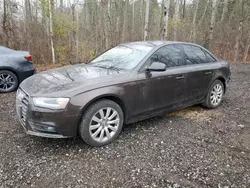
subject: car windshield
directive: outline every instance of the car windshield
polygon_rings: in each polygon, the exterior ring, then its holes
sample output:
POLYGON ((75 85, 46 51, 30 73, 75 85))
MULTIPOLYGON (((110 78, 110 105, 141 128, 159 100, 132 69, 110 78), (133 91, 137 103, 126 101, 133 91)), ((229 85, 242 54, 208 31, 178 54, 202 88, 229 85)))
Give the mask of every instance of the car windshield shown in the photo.
POLYGON ((137 66, 140 62, 149 52, 149 51, 153 48, 148 46, 142 45, 124 46, 120 45, 109 50, 99 56, 95 59, 90 62, 90 64, 96 67, 99 67, 107 69, 124 70, 131 70, 137 66))

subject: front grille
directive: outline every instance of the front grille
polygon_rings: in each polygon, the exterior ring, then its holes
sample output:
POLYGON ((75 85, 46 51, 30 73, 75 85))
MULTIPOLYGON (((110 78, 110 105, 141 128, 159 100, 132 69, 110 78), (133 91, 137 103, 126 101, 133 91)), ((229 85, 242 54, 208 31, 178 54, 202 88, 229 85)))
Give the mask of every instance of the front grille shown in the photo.
POLYGON ((29 97, 26 93, 19 89, 17 93, 16 101, 17 113, 22 125, 25 126, 27 118, 27 114, 29 102, 29 97))
POLYGON ((27 113, 28 107, 28 105, 22 101, 21 102, 21 120, 25 122, 26 122, 27 113))

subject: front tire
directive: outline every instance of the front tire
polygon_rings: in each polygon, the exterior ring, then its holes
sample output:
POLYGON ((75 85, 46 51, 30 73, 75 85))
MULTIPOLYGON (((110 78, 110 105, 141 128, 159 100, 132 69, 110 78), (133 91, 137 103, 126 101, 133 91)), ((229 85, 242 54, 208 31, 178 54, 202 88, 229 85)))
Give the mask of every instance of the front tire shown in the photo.
POLYGON ((203 106, 208 108, 210 109, 217 108, 221 104, 224 94, 225 88, 223 83, 219 80, 215 80, 208 92, 206 96, 205 102, 201 104, 203 105, 203 106))
POLYGON ((114 140, 118 137, 122 129, 124 118, 123 112, 120 106, 116 103, 110 100, 108 100, 104 99, 96 102, 91 105, 86 111, 83 116, 79 127, 79 134, 84 141, 91 146, 96 147, 106 145, 113 141, 114 140))
POLYGON ((19 84, 18 78, 17 77, 13 72, 6 70, 0 70, 0 93, 4 93, 11 92, 16 90, 19 84))

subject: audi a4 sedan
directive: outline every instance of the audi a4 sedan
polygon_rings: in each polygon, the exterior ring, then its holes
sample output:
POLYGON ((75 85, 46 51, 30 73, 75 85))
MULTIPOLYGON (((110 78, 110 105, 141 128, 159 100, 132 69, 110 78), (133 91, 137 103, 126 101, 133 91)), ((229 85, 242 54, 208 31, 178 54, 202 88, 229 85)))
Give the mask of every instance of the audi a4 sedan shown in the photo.
POLYGON ((35 73, 35 68, 32 62, 32 56, 26 51, 18 51, 14 50, 1 46, 0 47, 0 93, 4 93, 13 91, 17 89, 19 85, 22 81, 35 73))
POLYGON ((159 41, 152 41, 150 42, 136 42, 121 44, 105 52, 87 64, 80 64, 42 72, 31 77, 22 82, 18 90, 16 97, 16 109, 20 123, 28 134, 38 136, 56 138, 74 137, 78 135, 87 143, 92 146, 100 146, 105 145, 117 138, 121 131, 123 124, 127 124, 197 104, 201 104, 208 108, 216 108, 221 104, 230 78, 230 69, 228 63, 215 57, 212 53, 200 46, 190 43, 159 41))

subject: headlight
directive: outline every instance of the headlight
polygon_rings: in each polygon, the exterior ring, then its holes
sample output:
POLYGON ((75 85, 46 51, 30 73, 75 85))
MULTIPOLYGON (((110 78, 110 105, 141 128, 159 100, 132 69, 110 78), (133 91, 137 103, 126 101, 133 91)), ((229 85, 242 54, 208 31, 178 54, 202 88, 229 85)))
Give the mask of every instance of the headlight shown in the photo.
POLYGON ((36 97, 34 98, 33 99, 34 105, 37 107, 52 109, 58 110, 65 109, 69 101, 69 98, 48 98, 40 97, 36 97))

